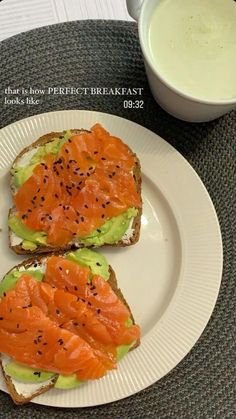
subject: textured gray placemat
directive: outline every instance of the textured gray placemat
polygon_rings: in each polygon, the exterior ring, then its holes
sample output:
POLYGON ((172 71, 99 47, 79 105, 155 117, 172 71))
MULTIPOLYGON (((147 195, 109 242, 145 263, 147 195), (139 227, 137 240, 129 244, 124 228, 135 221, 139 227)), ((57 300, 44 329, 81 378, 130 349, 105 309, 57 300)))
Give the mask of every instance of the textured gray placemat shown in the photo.
POLYGON ((236 370, 235 337, 236 313, 235 272, 235 238, 236 234, 235 211, 235 184, 236 116, 233 112, 216 121, 205 124, 192 124, 178 121, 161 110, 151 97, 145 75, 144 68, 137 37, 136 24, 121 22, 86 21, 66 23, 38 29, 9 39, 0 43, 0 77, 1 95, 0 126, 3 127, 12 122, 37 113, 63 109, 90 109, 116 114, 137 122, 162 136, 182 153, 198 173, 208 189, 215 206, 221 225, 224 247, 224 272, 219 297, 211 319, 199 341, 181 363, 163 379, 145 390, 129 398, 111 404, 93 408, 64 410, 31 404, 23 407, 14 406, 7 394, 0 392, 0 417, 5 419, 22 418, 40 419, 61 418, 139 418, 143 419, 150 418, 236 418, 236 370), (123 109, 121 96, 49 96, 38 106, 23 105, 3 106, 4 95, 3 91, 7 86, 16 87, 45 87, 52 86, 87 86, 144 87, 143 98, 145 102, 144 110, 123 109))

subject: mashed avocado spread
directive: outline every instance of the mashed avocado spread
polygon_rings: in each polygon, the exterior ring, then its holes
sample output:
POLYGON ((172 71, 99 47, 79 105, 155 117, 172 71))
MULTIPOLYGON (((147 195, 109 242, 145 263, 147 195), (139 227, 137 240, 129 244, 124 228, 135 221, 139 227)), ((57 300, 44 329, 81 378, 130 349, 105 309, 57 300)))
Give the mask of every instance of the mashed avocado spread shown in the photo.
POLYGON ((14 182, 16 187, 22 186, 25 181, 32 175, 34 169, 38 164, 42 162, 45 155, 50 154, 57 154, 63 145, 71 136, 71 132, 67 131, 65 135, 61 138, 57 138, 39 147, 35 153, 31 158, 28 164, 24 166, 14 166, 11 171, 11 173, 14 177, 14 182))
MULTIPOLYGON (((110 244, 115 243, 122 238, 129 227, 130 221, 138 214, 138 210, 134 208, 129 208, 127 211, 117 216, 113 217, 102 225, 102 226, 91 233, 87 236, 79 240, 85 245, 95 245, 100 246, 104 244, 110 244)), ((26 250, 35 250, 39 246, 43 245, 43 246, 47 245, 47 236, 45 232, 36 232, 30 229, 16 216, 13 216, 8 218, 8 224, 11 230, 19 237, 23 239, 22 248, 26 250)))

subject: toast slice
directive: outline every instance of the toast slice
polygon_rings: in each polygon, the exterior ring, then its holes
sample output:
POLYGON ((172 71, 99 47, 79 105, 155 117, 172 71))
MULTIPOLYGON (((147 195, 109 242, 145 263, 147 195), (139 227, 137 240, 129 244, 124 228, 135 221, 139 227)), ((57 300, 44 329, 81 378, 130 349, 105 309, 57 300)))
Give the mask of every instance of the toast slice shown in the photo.
MULTIPOLYGON (((16 235, 9 226, 9 246, 16 254, 31 254, 46 253, 58 251, 66 251, 70 249, 87 247, 89 248, 96 247, 100 247, 100 246, 92 243, 86 243, 78 237, 73 238, 72 240, 65 245, 61 246, 45 245, 40 244, 34 249, 27 249, 23 244, 24 240, 16 235)), ((13 163, 10 174, 10 187, 13 198, 18 189, 14 181, 14 177, 13 173, 15 168, 19 166, 23 166, 28 163, 30 159, 37 151, 40 147, 53 142, 57 138, 63 139, 67 132, 67 131, 61 132, 51 132, 41 137, 31 145, 22 150, 13 163)), ((101 246, 105 245, 120 247, 124 247, 135 244, 139 240, 140 234, 142 207, 140 206, 137 210, 136 215, 131 218, 128 228, 121 238, 113 243, 103 243, 101 246)), ((141 169, 139 160, 135 153, 132 152, 128 146, 126 147, 135 159, 136 163, 132 171, 133 177, 135 181, 138 194, 141 196, 141 169)), ((71 135, 79 135, 85 133, 89 133, 89 131, 82 129, 70 129, 71 135)), ((8 217, 12 217, 17 214, 17 210, 14 205, 9 211, 8 217)))
MULTIPOLYGON (((11 377, 7 372, 5 368, 10 359, 7 355, 0 354, 0 364, 3 375, 9 394, 16 405, 20 405, 24 404, 28 402, 39 395, 44 393, 48 391, 55 386, 58 376, 56 375, 45 382, 34 384, 21 382, 11 377)), ((52 256, 52 254, 46 256, 40 256, 29 259, 23 262, 16 266, 7 273, 3 279, 12 271, 16 269, 20 271, 31 270, 36 268, 41 269, 43 273, 45 269, 45 264, 48 258, 52 256)), ((121 290, 118 286, 116 276, 114 271, 110 265, 109 267, 109 277, 107 281, 112 289, 118 297, 124 304, 128 309, 130 313, 130 317, 134 325, 135 321, 133 315, 129 306, 123 295, 121 290)), ((136 348, 140 345, 140 337, 135 343, 129 350, 130 351, 136 348)), ((53 254, 53 256, 66 256, 69 252, 63 254, 59 252, 53 254)))

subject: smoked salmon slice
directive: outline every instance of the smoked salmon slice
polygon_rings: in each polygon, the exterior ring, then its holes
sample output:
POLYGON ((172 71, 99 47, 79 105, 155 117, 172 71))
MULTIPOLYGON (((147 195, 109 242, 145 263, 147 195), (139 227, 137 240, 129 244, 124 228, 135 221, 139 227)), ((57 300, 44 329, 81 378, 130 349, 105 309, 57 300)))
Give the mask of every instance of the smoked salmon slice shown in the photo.
POLYGON ((131 315, 130 311, 126 305, 120 300, 107 281, 100 276, 96 275, 89 279, 89 273, 84 271, 86 268, 80 266, 71 261, 58 256, 52 256, 47 259, 47 263, 44 281, 60 289, 63 289, 78 297, 81 301, 85 301, 98 320, 105 326, 110 335, 114 345, 129 344, 140 338, 140 328, 136 325, 131 325, 128 329, 125 324, 131 315))
POLYGON ((136 157, 126 145, 118 138, 110 135, 101 125, 97 124, 88 132, 84 132, 78 135, 74 135, 65 142, 56 156, 51 154, 46 155, 43 161, 35 167, 33 173, 18 190, 14 197, 14 202, 18 211, 18 215, 26 226, 35 231, 41 231, 47 233, 47 241, 49 245, 60 247, 67 244, 76 237, 84 237, 101 226, 109 219, 123 213, 132 207, 141 208, 141 199, 135 179, 133 175, 133 171, 138 162, 136 157))

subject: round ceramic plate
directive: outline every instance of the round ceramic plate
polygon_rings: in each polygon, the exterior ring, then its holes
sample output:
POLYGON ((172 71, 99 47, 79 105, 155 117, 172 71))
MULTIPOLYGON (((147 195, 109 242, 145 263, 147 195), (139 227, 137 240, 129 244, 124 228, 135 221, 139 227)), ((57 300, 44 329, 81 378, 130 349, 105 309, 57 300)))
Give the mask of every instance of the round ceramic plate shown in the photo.
MULTIPOLYGON (((132 122, 119 117, 97 112, 76 110, 52 112, 34 116, 17 122, 0 130, 0 183, 1 197, 0 226, 1 230, 0 237, 1 258, 0 277, 22 259, 9 250, 7 236, 7 215, 11 202, 8 184, 8 171, 16 155, 26 146, 45 133, 73 128, 89 128, 98 121, 109 131, 124 140, 137 154, 141 161, 143 181, 142 197, 144 203, 140 241, 136 245, 125 248, 105 248, 101 249, 116 272, 119 285, 131 308, 135 319, 142 329, 142 338, 141 345, 125 357, 119 364, 119 368, 100 380, 86 383, 78 389, 62 391, 54 389, 34 399, 35 403, 53 406, 68 407, 79 407, 92 406, 111 402, 131 395, 145 388, 161 378, 177 365, 190 350, 201 335, 209 319, 215 304, 220 286, 222 270, 222 244, 220 230, 216 214, 210 198, 202 182, 187 161, 170 145, 154 133, 132 122)), ((7 391, 1 377, 0 389, 7 391)))

